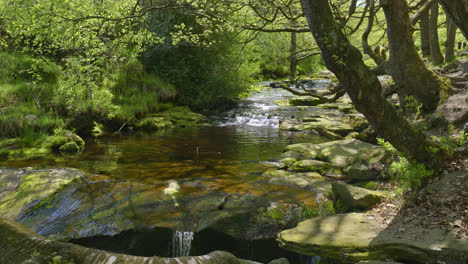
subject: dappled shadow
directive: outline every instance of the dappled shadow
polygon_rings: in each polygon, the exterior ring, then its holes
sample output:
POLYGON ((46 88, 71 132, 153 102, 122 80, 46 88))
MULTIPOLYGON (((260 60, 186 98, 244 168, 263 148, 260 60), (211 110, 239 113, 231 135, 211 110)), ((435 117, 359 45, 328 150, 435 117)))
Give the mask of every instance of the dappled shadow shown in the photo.
POLYGON ((378 258, 390 258, 407 263, 468 263, 468 240, 458 232, 466 219, 466 208, 467 202, 466 191, 468 187, 468 171, 458 171, 444 176, 439 180, 429 185, 419 194, 416 200, 407 202, 393 219, 390 224, 375 237, 370 244, 371 256, 378 258))

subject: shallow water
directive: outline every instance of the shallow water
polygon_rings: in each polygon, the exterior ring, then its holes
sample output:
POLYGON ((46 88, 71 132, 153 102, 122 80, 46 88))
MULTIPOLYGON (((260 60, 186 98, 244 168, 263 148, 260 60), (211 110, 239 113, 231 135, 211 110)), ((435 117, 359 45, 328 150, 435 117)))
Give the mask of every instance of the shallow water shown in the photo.
MULTIPOLYGON (((245 213, 243 206, 252 210, 251 205, 242 205, 244 199, 250 203, 259 197, 264 201, 301 202, 314 202, 315 194, 310 191, 266 182, 261 175, 268 167, 264 165, 264 161, 280 159, 284 147, 291 144, 305 142, 316 143, 325 142, 324 138, 312 133, 281 131, 277 127, 281 119, 295 116, 298 109, 291 107, 281 107, 274 104, 274 100, 287 99, 293 95, 288 92, 277 89, 267 89, 243 101, 238 108, 212 118, 214 126, 209 127, 164 129, 151 134, 116 135, 86 140, 86 147, 82 154, 71 156, 52 154, 39 159, 21 160, 12 160, 0 162, 0 166, 11 167, 72 167, 97 175, 89 178, 79 186, 64 190, 60 197, 48 207, 43 209, 36 215, 26 217, 20 221, 43 235, 73 237, 74 232, 80 232, 81 236, 93 238, 96 232, 116 234, 105 225, 116 228, 112 220, 125 218, 130 224, 121 225, 124 230, 133 226, 166 227, 181 226, 169 224, 182 216, 186 219, 195 219, 188 229, 183 231, 201 230, 226 217, 225 213, 232 215, 245 213), (161 206, 161 195, 172 180, 181 186, 180 192, 183 197, 181 206, 175 207, 161 206), (231 207, 221 211, 216 209, 218 202, 225 194, 234 195, 231 207), (77 222, 87 217, 93 220, 79 230, 74 230, 77 222), (98 218, 113 209, 111 217, 98 218), (95 201, 100 201, 101 207, 92 205, 95 201), (204 220, 199 217, 213 218, 204 220)), ((214 244, 203 243, 206 247, 198 253, 216 249, 217 243, 213 240, 214 244)), ((237 248, 228 248, 224 249, 236 252, 237 248)), ((247 250, 255 250, 255 246, 249 246, 247 250)), ((166 245, 170 240, 159 241, 166 245)), ((258 256, 268 251, 260 250, 258 256)), ((195 249, 203 246, 195 243, 195 249)), ((311 263, 311 258, 304 258, 311 263)), ((267 243, 275 244, 273 240, 267 243)))

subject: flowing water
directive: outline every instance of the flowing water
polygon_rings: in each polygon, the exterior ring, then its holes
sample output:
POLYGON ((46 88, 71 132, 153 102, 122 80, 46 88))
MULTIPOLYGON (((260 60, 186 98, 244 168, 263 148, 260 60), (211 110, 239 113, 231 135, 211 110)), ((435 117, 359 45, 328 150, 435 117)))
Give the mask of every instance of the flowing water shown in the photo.
MULTIPOLYGON (((74 224, 84 218, 91 218, 89 231, 85 227, 79 231, 81 236, 91 237, 99 230, 104 234, 117 234, 113 230, 119 227, 112 222, 110 227, 92 227, 101 215, 116 215, 105 219, 104 223, 117 219, 124 224, 138 222, 137 226, 165 226, 184 231, 174 231, 172 235, 172 256, 185 256, 191 254, 192 241, 198 237, 193 231, 199 231, 210 226, 210 219, 218 219, 229 214, 240 213, 239 208, 212 211, 224 195, 234 195, 242 202, 244 198, 257 196, 269 200, 314 202, 315 193, 283 185, 267 183, 261 176, 266 169, 264 161, 280 159, 283 148, 290 144, 306 142, 318 143, 327 141, 316 134, 308 133, 282 131, 277 128, 281 119, 294 117, 297 111, 296 107, 282 107, 274 104, 274 100, 284 100, 292 97, 292 93, 279 89, 268 89, 256 93, 241 102, 238 108, 212 118, 214 126, 198 128, 178 128, 161 130, 151 134, 119 135, 87 140, 84 152, 76 156, 50 155, 40 159, 26 160, 12 160, 0 162, 0 166, 9 167, 70 167, 96 174, 80 187, 69 191, 63 190, 64 200, 41 211, 47 217, 22 220, 24 224, 31 226, 40 222, 44 229, 34 231, 47 236, 64 233, 70 237, 74 236, 74 224), (180 198, 173 197, 174 203, 170 210, 160 207, 162 194, 167 189, 172 187, 171 183, 175 183, 177 194, 187 199, 183 202, 180 198), (64 204, 73 204, 75 209, 62 215, 64 204), (183 218, 182 224, 176 224, 180 229, 171 224, 174 220, 183 218), (54 215, 53 221, 47 216, 54 215)), ((122 252, 128 251, 108 248, 96 241, 107 241, 100 238, 91 243, 79 242, 82 244, 122 252)), ((202 245, 206 249, 218 249, 216 239, 202 245)), ((300 263, 317 263, 317 258, 306 258, 300 263)), ((322 87, 327 82, 318 82, 311 85, 322 87)), ((235 252, 235 248, 228 247, 224 250, 235 252)), ((275 242, 270 241, 268 247, 272 248, 275 242)), ((138 240, 133 237, 131 241, 136 244, 138 240)), ((196 250, 199 255, 204 250, 196 250)), ((266 254, 267 250, 258 254, 266 254)))
POLYGON ((176 230, 173 235, 172 246, 173 246, 172 253, 172 257, 188 256, 190 255, 190 251, 193 239, 194 239, 194 232, 190 231, 183 231, 176 230))

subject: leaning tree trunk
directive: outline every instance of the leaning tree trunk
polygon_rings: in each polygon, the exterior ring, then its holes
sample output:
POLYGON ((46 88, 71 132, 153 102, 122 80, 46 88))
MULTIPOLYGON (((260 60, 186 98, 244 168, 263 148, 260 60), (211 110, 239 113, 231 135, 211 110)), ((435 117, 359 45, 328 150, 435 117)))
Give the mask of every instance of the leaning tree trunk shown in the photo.
POLYGON ((420 27, 420 34, 421 48, 422 54, 425 58, 426 57, 430 56, 430 41, 429 20, 429 10, 423 11, 420 17, 420 23, 419 21, 420 27))
POLYGON ((437 3, 431 6, 429 22, 430 36, 430 50, 432 62, 437 65, 443 63, 444 59, 440 49, 440 47, 438 35, 438 19, 439 7, 437 3))
POLYGON ((464 35, 467 40, 468 40, 468 0, 439 0, 439 2, 445 10, 446 14, 450 16, 454 21, 457 26, 461 31, 464 35))
POLYGON ((410 22, 406 0, 381 0, 380 2, 385 14, 387 25, 387 30, 390 50, 389 69, 391 75, 398 89, 400 100, 408 96, 412 96, 422 103, 424 112, 431 112, 437 107, 440 98, 439 91, 441 83, 437 77, 432 71, 428 70, 419 55, 413 41, 413 28, 410 22))
POLYGON ((446 49, 445 52, 445 60, 447 61, 451 61, 455 56, 454 52, 455 48, 456 31, 457 29, 456 25, 453 20, 449 15, 446 15, 446 19, 447 37, 445 44, 446 49))
POLYGON ((437 168, 440 164, 426 148, 430 144, 425 135, 420 131, 415 130, 395 109, 382 95, 382 87, 376 75, 364 64, 360 51, 351 44, 335 23, 330 7, 327 0, 301 0, 303 9, 311 31, 322 52, 323 58, 328 69, 332 71, 338 79, 341 85, 345 88, 357 110, 364 114, 368 121, 376 130, 378 134, 387 140, 399 150, 411 156, 433 168, 437 168))

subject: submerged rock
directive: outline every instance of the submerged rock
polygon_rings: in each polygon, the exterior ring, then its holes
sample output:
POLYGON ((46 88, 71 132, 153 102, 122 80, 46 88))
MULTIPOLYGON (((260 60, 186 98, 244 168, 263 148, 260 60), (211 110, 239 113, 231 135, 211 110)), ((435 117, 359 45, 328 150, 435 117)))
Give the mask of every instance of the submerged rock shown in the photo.
POLYGON ((377 191, 373 191, 358 187, 338 182, 334 182, 332 185, 332 190, 335 196, 335 198, 343 202, 344 205, 349 209, 361 209, 366 210, 379 203, 382 199, 386 197, 384 193, 377 191))
POLYGON ((298 224, 297 227, 283 231, 278 236, 278 240, 280 247, 305 255, 317 255, 349 260, 365 260, 368 256, 369 246, 372 240, 384 227, 379 224, 375 219, 366 214, 356 213, 340 214, 331 216, 319 217, 307 220, 298 224))

